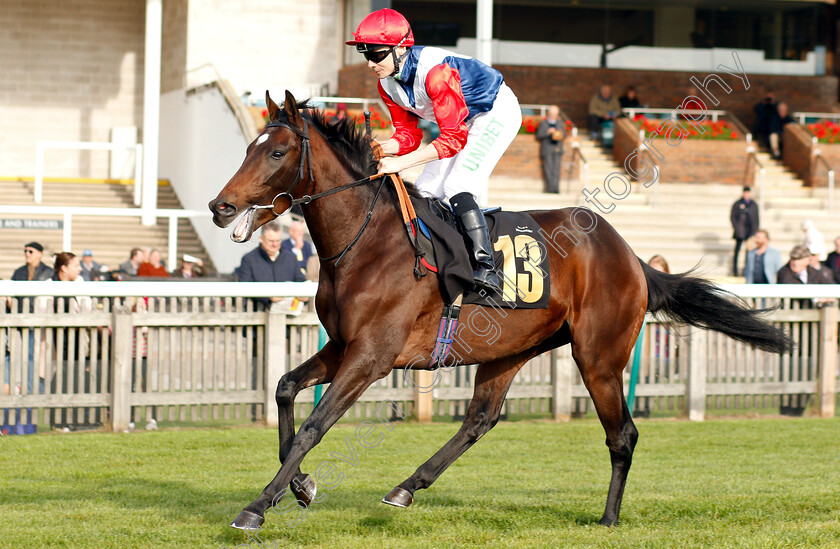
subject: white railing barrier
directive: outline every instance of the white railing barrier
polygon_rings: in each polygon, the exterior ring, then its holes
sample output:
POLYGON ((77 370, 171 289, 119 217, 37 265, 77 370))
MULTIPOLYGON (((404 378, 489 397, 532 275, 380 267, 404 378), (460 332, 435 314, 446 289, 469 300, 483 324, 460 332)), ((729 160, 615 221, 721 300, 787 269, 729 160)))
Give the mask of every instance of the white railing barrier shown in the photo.
POLYGON ((150 213, 152 217, 165 217, 169 219, 168 230, 168 265, 177 266, 177 256, 178 218, 211 217, 211 212, 205 211, 170 209, 154 209, 149 212, 145 212, 139 208, 105 208, 83 207, 33 206, 8 206, 0 205, 0 214, 26 214, 62 216, 64 224, 62 246, 63 250, 72 250, 72 222, 74 216, 94 216, 133 217, 142 218, 145 214, 150 213))
POLYGON ((142 144, 122 144, 103 142, 62 141, 44 140, 37 140, 36 145, 36 156, 34 190, 35 203, 41 203, 43 196, 44 163, 45 151, 49 149, 80 150, 114 150, 133 149, 135 153, 134 205, 140 205, 142 182, 142 144))

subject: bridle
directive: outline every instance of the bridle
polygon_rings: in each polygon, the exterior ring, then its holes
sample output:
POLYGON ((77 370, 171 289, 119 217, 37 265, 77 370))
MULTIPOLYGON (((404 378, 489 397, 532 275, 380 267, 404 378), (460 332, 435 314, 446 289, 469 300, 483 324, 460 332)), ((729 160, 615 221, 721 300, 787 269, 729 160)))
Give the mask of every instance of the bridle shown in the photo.
POLYGON ((288 129, 301 138, 301 149, 300 160, 295 180, 287 190, 277 194, 269 204, 251 206, 246 210, 246 214, 251 220, 249 224, 253 224, 254 214, 257 210, 269 209, 276 218, 288 213, 295 205, 306 205, 316 200, 348 189, 366 184, 377 179, 381 179, 380 183, 363 224, 353 241, 340 253, 328 258, 318 257, 325 262, 336 260, 336 266, 357 242, 366 228, 372 216, 373 210, 386 180, 385 174, 378 173, 326 191, 312 195, 306 194, 299 198, 294 198, 291 193, 298 183, 302 180, 305 168, 309 170, 309 185, 315 182, 311 159, 312 159, 308 123, 304 117, 302 130, 283 122, 278 121, 269 123, 264 127, 282 127, 288 129), (289 206, 281 212, 277 212, 275 204, 280 197, 289 199, 289 206))

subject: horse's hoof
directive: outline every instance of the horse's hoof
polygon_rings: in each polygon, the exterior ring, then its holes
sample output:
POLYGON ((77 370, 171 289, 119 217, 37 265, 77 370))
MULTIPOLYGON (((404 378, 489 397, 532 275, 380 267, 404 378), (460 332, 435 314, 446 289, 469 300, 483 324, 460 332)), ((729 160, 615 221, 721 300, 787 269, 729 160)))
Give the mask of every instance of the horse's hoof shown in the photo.
POLYGON ((618 523, 618 519, 612 519, 605 516, 599 521, 599 524, 603 526, 612 527, 617 525, 618 523))
POLYGON ((230 525, 231 527, 243 530, 259 530, 264 522, 264 517, 255 513, 245 510, 243 510, 230 525))
POLYGON ((414 501, 411 493, 404 489, 399 487, 396 487, 386 496, 382 500, 383 503, 403 508, 409 507, 414 501))
POLYGON ((300 476, 296 477, 296 482, 292 482, 292 493, 296 496, 297 500, 307 507, 310 506, 317 493, 317 488, 316 484, 309 474, 305 474, 300 476))

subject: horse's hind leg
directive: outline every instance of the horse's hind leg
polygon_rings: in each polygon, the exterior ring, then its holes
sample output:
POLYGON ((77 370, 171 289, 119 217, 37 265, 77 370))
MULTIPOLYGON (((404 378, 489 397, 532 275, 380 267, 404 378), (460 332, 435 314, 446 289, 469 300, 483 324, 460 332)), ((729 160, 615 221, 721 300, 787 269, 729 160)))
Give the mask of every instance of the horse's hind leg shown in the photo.
POLYGON ((499 418, 502 405, 506 394, 514 377, 525 362, 534 356, 535 352, 523 354, 479 365, 476 373, 474 393, 461 428, 442 448, 416 470, 414 474, 391 491, 382 501, 387 504, 403 507, 409 506, 413 501, 413 495, 416 490, 427 488, 459 457, 496 424, 499 418))
MULTIPOLYGON (((294 402, 297 395, 303 389, 311 386, 331 382, 340 364, 339 350, 334 342, 329 341, 320 351, 294 369, 282 376, 277 386, 275 398, 278 409, 279 455, 281 464, 285 461, 290 449, 295 435, 294 424, 294 402)), ((290 485, 293 495, 306 506, 310 504, 316 493, 317 488, 313 479, 307 474, 303 474, 298 466, 294 479, 290 485)))
MULTIPOLYGON (((633 452, 638 438, 638 432, 633 422, 624 398, 622 384, 622 371, 628 360, 637 332, 628 328, 622 334, 596 341, 582 342, 574 341, 573 346, 573 356, 581 373, 584 382, 592 398, 599 417, 607 435, 606 442, 610 452, 612 473, 605 511, 600 523, 609 526, 617 523, 627 476, 631 465, 633 452)), ((598 333, 594 329, 589 333, 598 333)))

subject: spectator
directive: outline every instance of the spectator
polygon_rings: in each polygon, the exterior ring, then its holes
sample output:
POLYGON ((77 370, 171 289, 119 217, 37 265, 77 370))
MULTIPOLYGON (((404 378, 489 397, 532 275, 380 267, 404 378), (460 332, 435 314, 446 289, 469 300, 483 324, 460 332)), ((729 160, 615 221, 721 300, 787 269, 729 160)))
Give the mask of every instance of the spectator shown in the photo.
POLYGON ((757 204, 751 200, 751 191, 750 187, 746 186, 742 189, 742 197, 733 204, 731 209, 730 218, 733 229, 733 239, 736 241, 734 250, 732 276, 739 276, 738 265, 738 258, 741 247, 744 241, 751 237, 757 232, 759 225, 759 213, 757 204))
POLYGON ((772 154, 775 159, 781 159, 783 147, 782 139, 784 126, 789 123, 795 122, 794 118, 788 113, 788 105, 784 102, 778 102, 776 110, 771 117, 769 128, 769 141, 772 154))
POLYGON ((760 146, 769 146, 768 139, 771 129, 771 122, 775 116, 778 116, 777 107, 772 90, 768 90, 765 96, 759 103, 754 106, 755 120, 753 133, 760 146))
POLYGON ((820 260, 819 251, 818 247, 813 249, 809 249, 810 255, 809 267, 812 269, 821 280, 820 282, 815 281, 815 280, 810 283, 817 283, 834 284, 834 274, 832 270, 822 264, 820 260))
POLYGON ((81 267, 81 276, 83 280, 88 281, 94 280, 102 269, 101 265, 93 259, 93 255, 91 249, 85 249, 82 254, 81 267))
POLYGON ((296 258, 300 269, 305 275, 307 262, 314 252, 311 243, 304 240, 304 226, 302 222, 298 221, 294 221, 290 224, 289 231, 289 238, 282 242, 281 249, 285 250, 293 254, 296 258))
POLYGON ((130 259, 119 265, 119 274, 123 276, 137 276, 137 272, 140 265, 144 262, 145 254, 141 248, 132 248, 130 252, 130 259))
MULTIPOLYGON (((260 246, 244 255, 240 265, 236 271, 239 281, 246 282, 283 282, 292 281, 299 282, 307 280, 299 267, 294 254, 281 248, 282 242, 282 234, 280 225, 276 220, 263 225, 259 239, 260 246)), ((270 298, 257 298, 256 301, 269 308, 272 302, 279 302, 283 298, 274 297, 270 298)))
POLYGON ((535 136, 540 143, 540 155, 542 163, 545 188, 546 192, 553 193, 559 193, 559 185, 561 169, 561 162, 563 151, 563 141, 567 135, 562 122, 559 118, 559 106, 553 105, 548 108, 547 117, 540 122, 535 136))
POLYGON ((801 226, 802 230, 805 234, 803 242, 803 245, 808 249, 819 256, 820 260, 824 260, 827 256, 824 238, 822 234, 815 226, 811 219, 803 221, 801 226))
POLYGON ((712 48, 713 46, 712 40, 708 28, 706 20, 698 18, 695 22, 695 29, 690 36, 691 41, 694 48, 712 48))
POLYGON ((671 273, 669 266, 667 262, 663 256, 659 254, 652 256, 648 262, 648 265, 655 269, 655 270, 669 274, 671 273))
POLYGON ((330 122, 334 124, 338 122, 347 118, 348 114, 347 107, 345 103, 338 103, 336 107, 336 113, 331 117, 330 122))
POLYGON ((172 278, 198 278, 207 276, 205 269, 203 267, 203 262, 200 258, 187 254, 183 254, 181 267, 172 272, 172 278))
POLYGON ((142 264, 138 267, 137 274, 138 276, 149 277, 168 277, 170 276, 162 262, 160 252, 156 249, 151 249, 148 257, 148 261, 142 264))
POLYGON ((619 103, 622 109, 637 108, 642 106, 637 96, 635 87, 631 86, 628 86, 621 97, 619 97, 619 103))
POLYGON ((592 139, 597 141, 600 135, 602 124, 615 118, 619 113, 621 107, 617 99, 612 93, 610 85, 605 84, 601 86, 599 93, 595 94, 590 100, 588 108, 589 120, 589 129, 592 139))
POLYGON ((42 262, 43 250, 43 246, 37 242, 31 242, 25 245, 24 250, 26 264, 14 271, 11 279, 18 281, 40 281, 49 280, 53 274, 53 270, 42 262))
POLYGON ((763 229, 759 229, 754 236, 756 247, 747 252, 744 273, 746 283, 751 284, 776 284, 777 280, 777 275, 782 266, 781 259, 781 255, 779 251, 769 246, 769 233, 763 229))
POLYGON ((835 282, 840 284, 840 237, 835 239, 835 250, 828 254, 825 264, 833 273, 835 282))
POLYGON ((779 270, 777 279, 779 284, 803 284, 814 283, 818 284, 825 283, 825 278, 810 266, 811 256, 812 255, 808 248, 802 245, 797 245, 792 250, 790 254, 790 261, 779 270))
MULTIPOLYGON (((68 394, 71 388, 70 380, 74 380, 74 392, 79 394, 95 392, 91 382, 91 369, 100 367, 95 358, 91 361, 86 360, 88 349, 89 335, 85 328, 65 327, 55 329, 53 342, 56 354, 57 366, 62 368, 61 387, 58 386, 58 376, 53 376, 51 387, 51 394, 68 394), (59 342, 64 343, 59 348, 59 342)), ((51 426, 66 430, 81 427, 95 427, 101 425, 99 407, 91 419, 88 408, 51 409, 50 420, 51 426)), ((52 280, 64 282, 84 282, 80 276, 82 268, 79 258, 71 252, 62 252, 56 255, 52 280)), ((58 314, 73 314, 92 309, 90 297, 55 297, 53 301, 52 310, 58 314)), ((97 379, 101 379, 101 371, 97 374, 97 379)))

